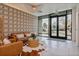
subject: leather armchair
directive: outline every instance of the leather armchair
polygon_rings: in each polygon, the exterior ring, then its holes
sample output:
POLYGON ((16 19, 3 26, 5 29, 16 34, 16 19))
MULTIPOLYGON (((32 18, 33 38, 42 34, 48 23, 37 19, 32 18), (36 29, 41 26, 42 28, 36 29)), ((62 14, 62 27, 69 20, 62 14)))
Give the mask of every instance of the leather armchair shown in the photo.
POLYGON ((23 42, 22 41, 18 41, 13 43, 0 46, 0 56, 19 56, 22 52, 23 42))

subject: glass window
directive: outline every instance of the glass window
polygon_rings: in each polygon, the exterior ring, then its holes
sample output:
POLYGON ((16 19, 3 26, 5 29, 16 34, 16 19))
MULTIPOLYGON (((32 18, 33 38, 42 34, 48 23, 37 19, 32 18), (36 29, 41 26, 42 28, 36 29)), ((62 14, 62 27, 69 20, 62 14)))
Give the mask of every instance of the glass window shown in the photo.
POLYGON ((42 19, 42 36, 48 36, 48 18, 44 18, 46 19, 42 19))

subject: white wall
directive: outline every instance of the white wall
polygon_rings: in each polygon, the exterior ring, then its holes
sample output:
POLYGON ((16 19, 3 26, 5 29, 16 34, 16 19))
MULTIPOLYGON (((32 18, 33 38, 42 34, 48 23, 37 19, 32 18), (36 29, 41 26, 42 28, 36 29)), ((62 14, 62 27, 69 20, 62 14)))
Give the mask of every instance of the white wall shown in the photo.
POLYGON ((76 45, 79 46, 79 9, 78 5, 77 5, 73 7, 72 10, 72 41, 75 42, 76 45))
POLYGON ((72 41, 75 42, 76 42, 76 6, 72 8, 72 41))
POLYGON ((79 7, 77 5, 76 12, 76 45, 79 46, 79 7))

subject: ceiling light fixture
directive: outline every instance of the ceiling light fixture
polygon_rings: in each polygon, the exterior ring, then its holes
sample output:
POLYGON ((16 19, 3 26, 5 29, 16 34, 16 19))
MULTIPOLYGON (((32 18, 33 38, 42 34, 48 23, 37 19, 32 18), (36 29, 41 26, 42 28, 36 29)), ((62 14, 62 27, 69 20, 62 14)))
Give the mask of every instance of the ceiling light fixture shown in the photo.
POLYGON ((37 6, 32 5, 32 9, 35 10, 37 9, 37 6))

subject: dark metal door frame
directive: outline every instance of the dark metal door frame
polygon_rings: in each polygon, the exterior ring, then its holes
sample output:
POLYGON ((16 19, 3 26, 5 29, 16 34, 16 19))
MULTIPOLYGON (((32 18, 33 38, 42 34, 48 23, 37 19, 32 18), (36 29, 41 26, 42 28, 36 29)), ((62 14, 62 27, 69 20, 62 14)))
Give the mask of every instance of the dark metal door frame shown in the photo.
POLYGON ((66 41, 67 37, 67 15, 60 15, 58 16, 50 16, 50 23, 49 22, 50 25, 50 37, 55 38, 65 39, 66 41), (59 34, 59 17, 63 17, 61 16, 65 16, 65 37, 60 37, 59 34), (52 32, 51 31, 52 31, 51 27, 52 23, 51 22, 52 22, 52 18, 56 18, 55 17, 57 18, 57 36, 52 36, 52 32))

